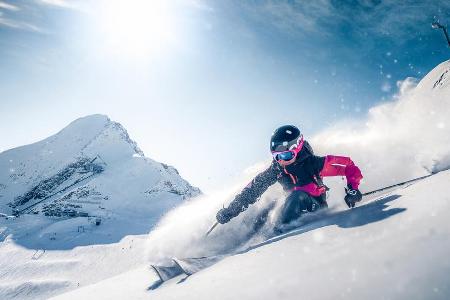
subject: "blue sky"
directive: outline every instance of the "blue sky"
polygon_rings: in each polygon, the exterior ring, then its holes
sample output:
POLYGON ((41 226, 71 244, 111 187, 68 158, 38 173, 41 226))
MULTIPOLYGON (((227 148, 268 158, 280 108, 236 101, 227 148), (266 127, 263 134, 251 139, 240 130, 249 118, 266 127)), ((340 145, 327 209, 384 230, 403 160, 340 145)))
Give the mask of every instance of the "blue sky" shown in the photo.
POLYGON ((446 25, 450 17, 450 4, 446 1, 216 1, 74 0, 36 0, 22 1, 0 0, 0 151, 36 141, 55 133, 74 119, 89 114, 102 113, 123 124, 148 157, 176 166, 185 178, 207 191, 223 187, 235 181, 243 169, 265 159, 269 159, 268 142, 271 133, 277 126, 287 123, 299 125, 307 138, 337 121, 349 118, 363 119, 369 108, 381 102, 390 101, 397 88, 395 83, 408 77, 421 78, 437 64, 447 59, 450 53, 441 32, 431 28, 431 22, 437 20, 446 25))

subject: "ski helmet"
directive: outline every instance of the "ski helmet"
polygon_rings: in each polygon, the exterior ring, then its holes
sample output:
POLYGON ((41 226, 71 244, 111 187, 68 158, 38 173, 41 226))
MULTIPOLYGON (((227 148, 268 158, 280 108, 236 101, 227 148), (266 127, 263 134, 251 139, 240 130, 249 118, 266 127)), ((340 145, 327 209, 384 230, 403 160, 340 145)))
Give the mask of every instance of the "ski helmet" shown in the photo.
POLYGON ((298 128, 292 125, 286 125, 282 126, 275 130, 271 137, 270 144, 270 148, 271 152, 279 152, 291 150, 294 148, 297 148, 302 140, 303 136, 298 128))

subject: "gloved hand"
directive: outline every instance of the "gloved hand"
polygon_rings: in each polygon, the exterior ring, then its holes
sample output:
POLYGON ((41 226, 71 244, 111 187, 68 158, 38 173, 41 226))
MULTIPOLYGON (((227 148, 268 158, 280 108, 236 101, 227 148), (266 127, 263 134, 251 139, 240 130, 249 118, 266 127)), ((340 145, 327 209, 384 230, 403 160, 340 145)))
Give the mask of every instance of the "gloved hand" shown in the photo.
POLYGON ((346 195, 344 199, 349 208, 353 208, 354 207, 356 202, 358 202, 362 200, 362 193, 357 189, 353 189, 351 185, 349 184, 348 184, 346 189, 345 187, 346 195))
POLYGON ((217 221, 221 224, 225 224, 225 223, 229 222, 232 217, 228 208, 223 208, 219 210, 216 216, 217 221))

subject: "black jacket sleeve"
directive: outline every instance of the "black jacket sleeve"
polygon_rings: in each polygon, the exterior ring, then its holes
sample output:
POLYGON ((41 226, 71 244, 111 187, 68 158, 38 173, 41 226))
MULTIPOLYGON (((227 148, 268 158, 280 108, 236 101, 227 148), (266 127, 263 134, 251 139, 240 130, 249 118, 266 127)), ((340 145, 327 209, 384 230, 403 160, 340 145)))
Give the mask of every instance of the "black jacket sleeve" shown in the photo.
POLYGON ((255 203, 262 194, 272 185, 277 182, 277 178, 278 172, 275 163, 272 163, 270 167, 256 176, 242 191, 242 192, 235 197, 228 207, 228 212, 231 218, 235 217, 243 211, 251 204, 255 203))

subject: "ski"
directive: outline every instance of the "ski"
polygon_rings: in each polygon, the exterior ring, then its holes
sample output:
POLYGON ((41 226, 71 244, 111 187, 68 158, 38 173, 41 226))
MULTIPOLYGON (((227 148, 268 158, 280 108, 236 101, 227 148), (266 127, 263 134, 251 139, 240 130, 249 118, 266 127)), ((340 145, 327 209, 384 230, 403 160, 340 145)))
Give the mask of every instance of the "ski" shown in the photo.
POLYGON ((150 265, 157 275, 159 279, 159 281, 164 282, 175 277, 184 273, 184 271, 176 262, 172 260, 172 263, 168 265, 150 265))
POLYGON ((173 261, 183 270, 185 274, 189 276, 216 263, 228 255, 217 255, 213 256, 209 256, 193 258, 173 258, 173 261))

